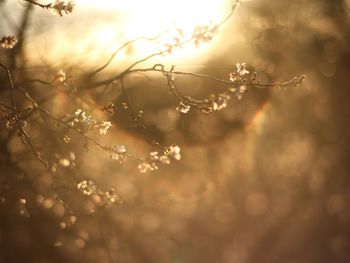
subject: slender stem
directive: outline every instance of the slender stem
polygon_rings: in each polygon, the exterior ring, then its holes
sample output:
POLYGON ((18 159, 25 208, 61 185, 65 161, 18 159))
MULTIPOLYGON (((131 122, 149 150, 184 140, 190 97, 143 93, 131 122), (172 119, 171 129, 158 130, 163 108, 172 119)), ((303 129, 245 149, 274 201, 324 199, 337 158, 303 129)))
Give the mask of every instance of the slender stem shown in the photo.
POLYGON ((141 40, 153 41, 157 39, 162 35, 168 31, 167 29, 166 31, 161 33, 154 37, 148 38, 150 37, 141 37, 128 41, 121 46, 114 52, 106 63, 91 73, 91 76, 95 75, 103 70, 110 65, 110 64, 118 53, 126 47, 132 44, 141 40))
POLYGON ((38 6, 42 8, 48 9, 52 7, 50 6, 53 4, 42 4, 32 0, 22 0, 24 1, 34 5, 38 6))
POLYGON ((0 67, 1 67, 5 70, 7 74, 7 78, 9 82, 10 86, 11 105, 12 111, 14 114, 16 111, 16 101, 14 93, 14 86, 12 76, 10 71, 8 67, 7 67, 2 63, 0 61, 0 67))

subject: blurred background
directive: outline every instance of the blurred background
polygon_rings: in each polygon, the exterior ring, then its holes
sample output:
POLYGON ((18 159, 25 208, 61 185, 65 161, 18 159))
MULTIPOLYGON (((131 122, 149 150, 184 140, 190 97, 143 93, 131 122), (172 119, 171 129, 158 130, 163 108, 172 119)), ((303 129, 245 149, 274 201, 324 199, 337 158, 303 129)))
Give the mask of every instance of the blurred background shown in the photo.
MULTIPOLYGON (((249 70, 256 71, 261 82, 284 81, 304 73, 308 77, 300 87, 283 90, 251 89, 241 101, 231 99, 228 108, 205 116, 195 110, 183 115, 176 111, 177 101, 168 94, 166 80, 159 75, 139 74, 128 77, 126 83, 134 110, 143 110, 147 136, 167 145, 175 143, 181 147, 182 159, 151 173, 140 174, 134 161, 120 164, 92 145, 84 148, 85 140, 70 133, 70 143, 64 143, 64 132, 42 116, 31 116, 27 128, 37 147, 58 164, 54 171, 47 171, 17 137, 15 132, 8 132, 2 122, 0 134, 0 262, 106 262, 135 263, 142 262, 275 263, 350 262, 350 163, 350 93, 349 89, 350 57, 350 2, 346 0, 253 0, 243 2, 232 18, 223 25, 211 41, 198 48, 183 48, 165 57, 154 58, 150 63, 175 64, 178 70, 209 74, 226 80, 237 62, 246 62, 249 70), (108 204, 98 195, 85 196, 76 189, 76 182, 89 178, 105 191, 113 187, 125 202, 121 205, 108 204)), ((55 115, 60 116, 81 108, 102 119, 112 121, 113 128, 103 137, 95 137, 109 145, 124 144, 132 152, 142 155, 154 150, 140 133, 132 127, 129 110, 121 106, 125 100, 117 86, 94 88, 95 81, 112 76, 134 61, 152 52, 155 42, 135 44, 121 53, 106 71, 87 81, 86 74, 104 63, 115 49, 130 38, 160 34, 164 29, 155 25, 191 28, 204 21, 196 20, 206 14, 208 21, 218 22, 229 12, 230 1, 185 2, 165 4, 165 12, 156 0, 140 4, 134 0, 130 5, 109 1, 78 1, 73 13, 63 17, 55 17, 46 10, 26 6, 22 1, 0 1, 0 35, 16 35, 20 41, 12 51, 0 50, 0 60, 10 66, 17 84, 25 89, 55 115), (65 69, 77 89, 75 97, 52 87, 30 82, 34 78, 50 81, 59 69, 65 69), (117 114, 112 117, 100 110, 111 102, 117 105, 117 114), (169 21, 163 22, 171 14, 175 14, 169 21), (187 20, 181 20, 182 12, 187 20)), ((175 81, 183 92, 194 97, 202 98, 225 88, 208 80, 179 77, 175 81)), ((0 72, 1 102, 7 103, 9 95, 5 73, 0 72)), ((29 104, 17 93, 20 107, 26 108, 29 104)))

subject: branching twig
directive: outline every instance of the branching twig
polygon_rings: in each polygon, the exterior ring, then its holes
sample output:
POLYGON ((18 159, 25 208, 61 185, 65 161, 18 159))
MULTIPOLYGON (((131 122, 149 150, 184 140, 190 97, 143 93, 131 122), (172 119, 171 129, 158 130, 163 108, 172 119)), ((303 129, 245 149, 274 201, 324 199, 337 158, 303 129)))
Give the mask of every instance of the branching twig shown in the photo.
POLYGON ((11 104, 12 112, 15 113, 16 111, 16 102, 14 92, 14 86, 11 73, 8 67, 7 67, 2 63, 0 61, 0 67, 1 67, 6 71, 7 77, 10 87, 11 104))
POLYGON ((34 5, 38 6, 42 8, 47 9, 51 8, 52 4, 51 3, 47 4, 43 4, 36 2, 38 1, 28 0, 22 0, 24 1, 34 5))
POLYGON ((110 65, 110 64, 118 53, 125 48, 130 45, 141 40, 154 41, 164 34, 165 33, 169 31, 167 29, 166 31, 154 37, 140 37, 126 42, 115 51, 111 56, 107 62, 100 67, 89 74, 91 77, 95 75, 103 70, 110 65))

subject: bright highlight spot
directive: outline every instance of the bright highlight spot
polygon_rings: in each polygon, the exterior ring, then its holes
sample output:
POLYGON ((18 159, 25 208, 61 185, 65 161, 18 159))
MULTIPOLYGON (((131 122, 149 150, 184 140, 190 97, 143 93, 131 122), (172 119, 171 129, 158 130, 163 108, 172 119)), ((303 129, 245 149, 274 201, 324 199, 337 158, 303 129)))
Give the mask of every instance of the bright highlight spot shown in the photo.
MULTIPOLYGON (((56 60, 62 57, 92 63, 100 63, 105 61, 122 45, 126 42, 138 38, 153 38, 160 35, 157 39, 151 41, 143 39, 136 42, 119 52, 114 61, 115 65, 132 62, 156 52, 163 51, 177 39, 185 40, 190 39, 196 26, 211 26, 223 20, 231 10, 231 1, 227 0, 155 0, 130 0, 126 1, 112 0, 97 1, 93 0, 76 0, 76 7, 69 19, 64 20, 58 25, 57 30, 62 26, 62 32, 68 29, 73 32, 69 34, 58 31, 50 41, 50 54, 44 56, 56 60), (76 21, 77 17, 81 21, 76 21)), ((173 63, 197 56, 202 57, 208 44, 203 43, 197 47, 192 43, 177 49, 172 49, 170 55, 161 57, 163 62, 169 58, 173 63)))

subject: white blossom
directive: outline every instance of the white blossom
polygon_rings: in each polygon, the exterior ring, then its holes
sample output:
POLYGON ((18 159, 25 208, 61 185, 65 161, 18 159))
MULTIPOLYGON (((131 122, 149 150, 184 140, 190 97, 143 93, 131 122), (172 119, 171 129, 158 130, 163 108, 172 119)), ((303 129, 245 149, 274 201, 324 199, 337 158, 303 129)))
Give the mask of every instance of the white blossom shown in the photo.
POLYGON ((161 157, 160 155, 159 161, 164 164, 170 164, 170 160, 168 156, 164 155, 162 155, 161 157))
POLYGON ((156 150, 155 152, 151 152, 150 154, 150 158, 152 161, 156 161, 159 160, 158 152, 156 150))
POLYGON ((105 121, 101 123, 99 129, 99 133, 102 135, 106 134, 108 129, 112 126, 111 122, 107 121, 105 121))
POLYGON ((84 180, 80 182, 77 185, 78 190, 82 191, 84 195, 90 195, 96 192, 97 188, 95 183, 93 181, 89 180, 84 180))
POLYGON ((115 147, 116 152, 120 154, 125 154, 127 151, 125 146, 123 145, 119 145, 115 147))
POLYGON ((120 163, 124 162, 127 158, 127 150, 125 146, 123 145, 119 145, 114 147, 110 150, 110 158, 113 160, 119 161, 120 163))
POLYGON ((180 147, 176 145, 173 145, 168 148, 168 150, 167 155, 175 159, 176 160, 180 160, 181 158, 181 151, 180 147))
POLYGON ((241 80, 241 78, 248 74, 249 74, 249 72, 246 68, 246 64, 244 63, 236 63, 236 69, 231 72, 230 71, 229 77, 231 82, 234 82, 238 80, 241 80))
POLYGON ((237 72, 240 76, 245 76, 243 75, 249 74, 249 72, 246 68, 246 64, 244 63, 238 63, 236 64, 237 72))
POLYGON ((177 106, 176 110, 179 112, 184 113, 184 114, 189 112, 190 108, 190 105, 187 105, 182 102, 179 102, 181 103, 177 106))
POLYGON ((50 6, 53 12, 58 14, 59 16, 63 16, 64 12, 66 14, 72 13, 74 6, 75 5, 73 1, 66 1, 56 0, 55 3, 51 4, 51 6, 50 6))
POLYGON ((66 74, 63 70, 59 70, 55 75, 54 77, 54 81, 61 82, 59 83, 64 83, 66 80, 66 74))
POLYGON ((139 171, 142 173, 146 173, 146 172, 155 170, 155 167, 151 164, 147 162, 141 162, 138 166, 139 171))

